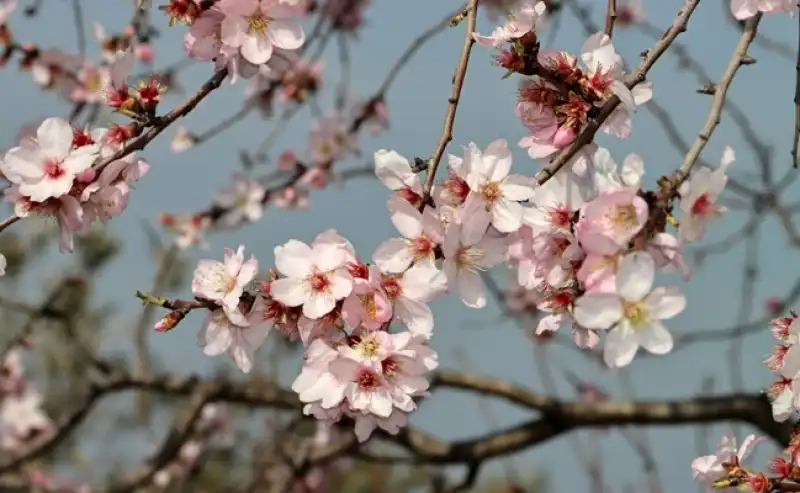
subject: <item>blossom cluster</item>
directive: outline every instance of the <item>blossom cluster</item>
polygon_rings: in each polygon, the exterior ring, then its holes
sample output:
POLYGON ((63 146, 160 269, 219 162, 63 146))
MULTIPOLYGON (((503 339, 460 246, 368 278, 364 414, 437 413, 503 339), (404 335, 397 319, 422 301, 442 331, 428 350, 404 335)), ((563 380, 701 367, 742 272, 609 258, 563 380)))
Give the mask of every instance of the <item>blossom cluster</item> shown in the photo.
POLYGON ((0 161, 0 171, 12 185, 4 191, 6 200, 13 203, 16 216, 23 217, 33 214, 56 218, 60 229, 60 251, 73 251, 73 234, 86 234, 94 221, 106 222, 125 210, 132 183, 137 181, 149 171, 149 164, 132 153, 115 160, 110 160, 122 146, 116 131, 103 128, 90 130, 73 128, 66 120, 54 117, 45 120, 34 133, 22 135, 17 146, 7 151, 0 161))

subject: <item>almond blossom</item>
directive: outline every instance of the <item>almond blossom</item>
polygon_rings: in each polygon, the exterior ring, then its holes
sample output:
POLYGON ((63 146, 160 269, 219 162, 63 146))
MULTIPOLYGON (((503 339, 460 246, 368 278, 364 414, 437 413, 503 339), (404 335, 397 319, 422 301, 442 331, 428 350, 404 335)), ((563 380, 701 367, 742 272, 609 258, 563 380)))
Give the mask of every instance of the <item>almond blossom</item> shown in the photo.
POLYGON ((311 246, 296 240, 291 240, 283 245, 275 248, 275 259, 277 270, 286 277, 275 280, 271 285, 271 294, 277 300, 290 307, 302 306, 304 315, 311 319, 321 318, 335 308, 336 302, 345 298, 353 291, 353 280, 346 268, 347 253, 341 246, 331 243, 315 241, 311 246))
POLYGON ((214 195, 214 203, 224 211, 219 220, 223 226, 236 227, 245 221, 252 222, 258 221, 262 217, 264 210, 263 202, 265 195, 265 188, 257 181, 246 177, 240 174, 234 174, 232 187, 217 191, 214 195))
POLYGON ((221 29, 221 41, 230 47, 239 48, 243 57, 249 62, 255 65, 260 65, 269 61, 273 54, 274 48, 293 50, 300 48, 305 40, 305 35, 300 24, 290 18, 296 13, 293 9, 279 0, 221 0, 220 5, 220 11, 225 15, 221 29))
POLYGON ((271 327, 264 315, 265 305, 262 297, 256 297, 252 306, 247 313, 242 313, 239 307, 235 308, 240 313, 234 318, 236 322, 232 321, 225 309, 217 309, 209 312, 206 316, 198 335, 198 343, 207 356, 215 356, 227 352, 241 371, 247 374, 252 370, 256 352, 264 342, 270 331, 271 327))
POLYGON ((687 301, 678 288, 652 287, 655 274, 655 263, 651 256, 644 252, 634 252, 622 257, 616 279, 617 293, 589 292, 576 300, 573 315, 577 323, 588 329, 601 330, 611 329, 605 342, 604 359, 609 367, 620 367, 628 365, 634 358, 640 345, 653 354, 663 355, 671 351, 673 346, 673 337, 660 321, 672 318, 683 310, 687 301))
POLYGON ((511 41, 522 36, 528 32, 534 30, 538 18, 545 13, 546 5, 544 1, 534 0, 517 0, 511 8, 504 25, 496 27, 490 36, 483 36, 478 33, 473 33, 474 39, 479 43, 486 46, 492 46, 496 47, 505 42, 511 41))
POLYGON ((414 206, 404 199, 398 196, 394 196, 389 199, 390 220, 404 237, 389 239, 379 245, 373 256, 376 263, 382 271, 390 273, 402 273, 414 262, 425 261, 433 264, 435 258, 435 249, 443 242, 444 232, 442 224, 433 208, 426 207, 421 214, 414 206))
POLYGON ((35 202, 43 202, 50 198, 59 198, 69 192, 77 175, 90 167, 96 159, 99 150, 96 145, 88 145, 73 149, 73 129, 67 121, 56 117, 47 119, 39 126, 35 139, 23 141, 20 146, 10 149, 0 163, 0 168, 7 179, 18 186, 19 193, 35 202))
POLYGON ((449 284, 457 289, 459 296, 465 305, 472 308, 483 308, 487 302, 484 284, 481 276, 483 271, 495 266, 505 258, 507 247, 506 239, 485 235, 460 224, 452 224, 447 230, 443 245, 444 261, 443 269, 449 284))
POLYGON ((417 207, 421 204, 423 188, 419 175, 413 171, 408 160, 396 152, 391 150, 382 149, 375 152, 374 157, 376 177, 388 188, 394 191, 411 204, 417 207))
POLYGON ((469 230, 468 235, 482 234, 490 224, 502 233, 510 233, 520 228, 522 224, 523 208, 519 202, 529 200, 534 195, 534 186, 532 180, 522 175, 509 175, 512 162, 511 152, 503 138, 489 144, 485 151, 481 152, 475 144, 471 143, 465 156, 468 171, 467 180, 470 190, 464 205, 464 215, 470 219, 464 223, 464 228, 469 230))
POLYGON ((679 192, 681 196, 680 207, 682 213, 679 231, 680 239, 685 242, 693 242, 698 240, 705 232, 708 221, 720 216, 726 211, 725 207, 717 204, 718 197, 727 183, 726 170, 735 159, 734 151, 729 147, 725 147, 720 167, 714 170, 704 166, 699 169, 686 181, 682 182, 679 192))
POLYGON ((412 334, 429 338, 432 333, 434 322, 431 310, 427 303, 446 290, 448 281, 444 273, 431 264, 423 262, 414 265, 401 274, 393 274, 383 273, 381 284, 382 289, 392 303, 394 317, 406 324, 412 334))
POLYGON ((744 20, 754 16, 760 12, 768 14, 772 13, 783 12, 794 14, 797 9, 797 4, 795 0, 730 0, 730 7, 732 15, 738 20, 744 20))
POLYGON ((246 262, 244 256, 244 246, 240 245, 236 252, 226 247, 223 261, 209 260, 201 260, 194 272, 194 277, 192 281, 192 291, 194 295, 217 303, 222 307, 225 314, 230 320, 240 325, 247 326, 248 322, 239 310, 240 300, 245 288, 254 278, 258 270, 258 261, 253 255, 246 262))
MULTIPOLYGON (((741 445, 737 447, 736 437, 730 431, 727 436, 722 437, 719 443, 715 454, 698 457, 691 462, 692 475, 695 480, 706 483, 706 491, 717 491, 712 485, 716 480, 724 478, 730 468, 736 467, 750 455, 758 443, 767 439, 751 434, 745 438, 741 445)), ((728 491, 736 491, 729 488, 728 491)))

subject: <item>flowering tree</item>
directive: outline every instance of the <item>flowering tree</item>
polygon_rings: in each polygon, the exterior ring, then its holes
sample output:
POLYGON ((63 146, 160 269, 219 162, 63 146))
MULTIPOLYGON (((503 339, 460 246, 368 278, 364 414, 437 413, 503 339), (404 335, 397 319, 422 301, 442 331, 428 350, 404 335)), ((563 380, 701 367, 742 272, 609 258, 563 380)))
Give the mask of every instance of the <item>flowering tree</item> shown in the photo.
MULTIPOLYGON (((351 55, 372 7, 366 0, 139 0, 115 7, 126 26, 117 33, 95 23, 99 52, 90 56, 84 31, 89 0, 71 0, 78 40, 76 53, 22 40, 20 28, 49 14, 46 2, 0 1, 0 31, 6 75, 18 66, 42 89, 68 103, 20 130, 0 159, 11 214, 0 223, 0 252, 9 292, 0 299, 8 327, 0 379, 0 478, 4 491, 413 491, 456 492, 479 487, 483 465, 583 428, 741 421, 758 429, 758 434, 724 437, 712 456, 705 449, 679 473, 717 488, 739 487, 753 492, 800 491, 800 441, 791 420, 800 404, 797 314, 787 311, 800 288, 768 302, 773 319, 750 323, 759 229, 766 214, 774 214, 794 247, 800 242, 784 193, 796 175, 800 112, 800 77, 795 98, 792 162, 779 181, 773 176, 779 166, 756 118, 727 97, 738 73, 759 70, 751 46, 795 62, 792 50, 759 26, 797 14, 796 0, 725 0, 725 18, 718 24, 735 28, 738 39, 720 75, 709 75, 683 41, 704 1, 685 0, 668 20, 646 18, 641 3, 610 0, 593 9, 577 0, 468 0, 422 33, 394 63, 373 94, 352 98, 351 55), (153 286, 116 286, 145 305, 133 331, 133 350, 115 356, 100 333, 114 313, 93 303, 101 270, 120 254, 121 243, 109 230, 131 202, 141 201, 165 164, 148 159, 148 150, 171 134, 171 150, 185 155, 237 135, 234 126, 252 116, 260 117, 261 142, 245 142, 230 184, 214 192, 205 210, 160 215, 170 243, 148 228, 157 263, 153 286), (560 398, 545 351, 558 343, 620 378, 646 358, 658 361, 693 343, 729 339, 733 393, 657 400, 616 399, 594 380, 560 368, 579 397, 560 398), (440 356, 438 299, 453 298, 464 311, 480 310, 497 301, 523 329, 535 347, 543 387, 448 369, 467 355, 440 356), (309 197, 333 183, 366 176, 377 177, 384 191, 376 206, 397 231, 367 251, 331 224, 307 238, 275 237, 272 255, 249 247, 233 236, 278 208, 314 210, 309 197), (390 91, 415 54, 440 32, 459 32, 461 47, 440 48, 442 59, 456 59, 450 93, 439 96, 446 111, 439 141, 420 158, 400 143, 379 148, 361 138, 364 129, 378 135, 388 131, 390 91), (724 251, 745 240, 748 255, 737 326, 728 331, 672 331, 674 318, 705 299, 684 295, 699 262, 714 250, 724 251), (482 403, 489 432, 450 442, 409 423, 423 402, 435 402, 442 387, 505 401, 536 415, 517 425, 498 423, 482 403), (464 96, 470 68, 490 60, 515 104, 497 110, 504 118, 518 121, 519 135, 496 135, 487 125, 485 142, 460 137, 456 115, 474 102, 464 96), (671 56, 698 79, 708 113, 692 145, 660 102, 651 70, 671 56), (683 156, 682 162, 654 174, 636 148, 612 157, 647 111, 663 129, 648 138, 668 140, 683 156), (81 440, 106 441, 106 434, 154 452, 134 469, 119 457, 83 473, 63 452, 82 449, 81 440), (769 329, 778 342, 764 364, 778 376, 748 394, 743 385, 742 364, 741 336, 769 329), (225 355, 219 376, 193 375, 178 361, 154 362, 151 341, 169 337, 199 345, 191 360, 225 355), (59 252, 73 259, 68 273, 47 284, 41 304, 25 302, 23 278, 57 238, 59 252), (179 123, 234 85, 247 86, 241 109, 198 134, 179 123), (96 418, 107 397, 135 390, 137 422, 119 421, 129 410, 113 409, 115 429, 78 431, 96 418), (306 150, 272 152, 289 121, 306 108, 312 117, 306 150), (732 120, 744 136, 708 163, 701 156, 724 117, 732 120), (183 38, 183 59, 163 69, 153 69, 158 37, 166 30, 183 38), (702 245, 730 208, 752 211, 744 226, 717 244, 702 245), (654 39, 634 66, 620 54, 619 31, 635 29, 654 39), (322 59, 333 39, 339 64, 331 110, 321 111, 323 88, 332 84, 322 59), (563 51, 552 41, 565 21, 586 31, 579 52, 563 51), (743 462, 755 445, 768 437, 787 450, 763 466, 743 462), (180 72, 189 68, 205 69, 207 78, 188 97, 180 96, 180 72), (731 173, 743 151, 752 152, 761 174, 753 180, 731 173), (450 464, 467 467, 462 479, 442 473, 450 464), (218 234, 230 245, 220 252, 205 239, 218 234), (365 155, 368 166, 345 167, 351 157, 365 155), (284 361, 298 368, 288 379, 280 375, 284 361)), ((541 476, 520 473, 508 462, 504 478, 483 484, 484 491, 541 489, 541 476)), ((659 475, 645 434, 620 431, 642 458, 651 491, 659 491, 659 475)), ((593 487, 606 491, 599 455, 578 442, 575 449, 593 487)), ((13 120, 11 100, 3 104, 5 120, 13 120)))

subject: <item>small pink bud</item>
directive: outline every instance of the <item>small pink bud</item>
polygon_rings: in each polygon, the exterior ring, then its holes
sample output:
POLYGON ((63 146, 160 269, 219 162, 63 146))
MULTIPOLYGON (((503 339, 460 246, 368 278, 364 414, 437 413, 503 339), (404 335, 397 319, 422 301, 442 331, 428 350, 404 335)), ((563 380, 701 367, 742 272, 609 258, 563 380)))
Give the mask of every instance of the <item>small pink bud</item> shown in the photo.
POLYGON ((567 146, 573 142, 577 136, 576 132, 572 126, 567 127, 559 127, 555 134, 553 138, 553 145, 557 148, 561 149, 567 146))
POLYGON ((75 176, 78 182, 86 184, 90 183, 95 180, 96 175, 96 171, 92 168, 88 168, 75 176))
POLYGON ((168 314, 160 320, 154 325, 154 329, 159 332, 167 332, 175 328, 180 321, 182 321, 186 314, 183 310, 174 310, 168 314))

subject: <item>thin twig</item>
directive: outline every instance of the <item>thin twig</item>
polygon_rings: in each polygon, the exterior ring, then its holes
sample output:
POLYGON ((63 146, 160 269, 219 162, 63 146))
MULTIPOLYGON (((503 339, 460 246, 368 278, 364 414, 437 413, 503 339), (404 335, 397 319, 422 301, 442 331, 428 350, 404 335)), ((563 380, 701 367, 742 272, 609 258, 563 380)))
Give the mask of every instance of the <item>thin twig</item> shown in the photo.
POLYGON ((617 16, 617 9, 616 0, 608 0, 608 4, 607 9, 605 25, 605 33, 609 38, 613 37, 613 32, 615 23, 617 16))
POLYGON ((452 139, 452 132, 458 105, 468 65, 469 58, 474 41, 473 35, 476 25, 478 0, 471 0, 467 7, 467 16, 466 31, 461 53, 453 80, 451 94, 448 100, 448 108, 442 133, 435 150, 429 162, 428 171, 423 190, 424 194, 423 204, 428 200, 434 181, 438 166, 448 144, 452 139))
POLYGON ((741 37, 721 79, 716 85, 712 102, 706 122, 697 137, 694 143, 687 153, 680 170, 683 177, 687 177, 720 121, 721 114, 730 85, 739 68, 743 65, 743 60, 747 54, 748 49, 756 35, 758 25, 763 15, 759 13, 747 21, 741 37))

